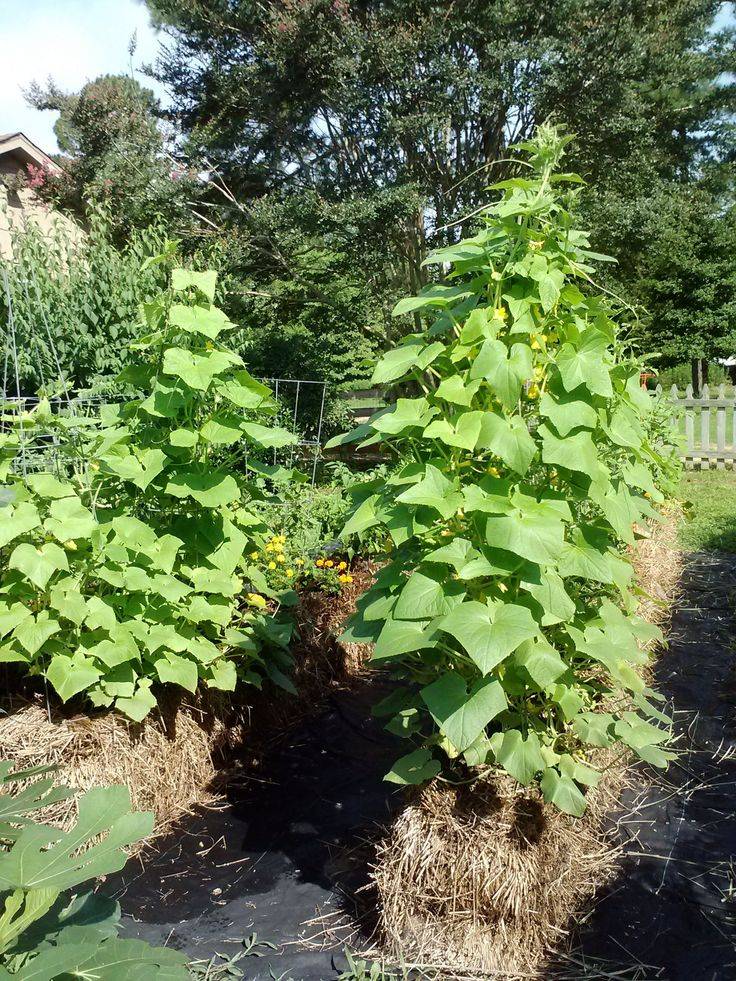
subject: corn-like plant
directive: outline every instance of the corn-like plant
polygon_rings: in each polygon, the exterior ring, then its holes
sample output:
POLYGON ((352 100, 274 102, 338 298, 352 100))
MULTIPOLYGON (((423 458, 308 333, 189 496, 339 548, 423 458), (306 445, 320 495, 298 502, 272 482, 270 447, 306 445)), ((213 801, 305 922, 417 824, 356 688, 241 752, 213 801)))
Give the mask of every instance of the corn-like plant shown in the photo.
POLYGON ((286 674, 291 623, 276 616, 281 599, 250 560, 261 548, 266 527, 248 505, 264 496, 263 481, 279 474, 262 461, 265 452, 294 441, 292 434, 268 424, 277 410, 271 392, 244 369, 240 358, 221 343, 218 337, 233 326, 213 302, 216 273, 173 269, 170 287, 141 309, 147 333, 134 345, 135 358, 119 379, 142 394, 122 404, 105 406, 100 419, 83 420, 55 415, 46 402, 19 418, 5 416, 17 425, 5 438, 5 507, 0 508, 0 661, 20 664, 32 675, 43 675, 64 702, 84 692, 96 707, 114 707, 138 722, 157 704, 153 684, 172 683, 194 693, 199 684, 230 691, 239 679, 260 686, 263 676, 293 690, 286 674), (65 426, 78 430, 85 422, 91 425, 80 452, 62 472, 24 472, 12 454, 17 453, 19 428, 65 426))
POLYGON ((557 171, 568 138, 546 125, 531 143, 521 145, 529 172, 495 185, 501 200, 483 210, 479 232, 433 254, 427 261, 450 270, 445 280, 398 304, 394 314, 437 314, 423 332, 410 333, 378 362, 372 382, 392 384, 407 395, 337 442, 381 443, 406 461, 398 473, 363 494, 346 527, 346 534, 383 527, 391 543, 390 559, 360 603, 348 631, 353 639, 375 643, 374 661, 391 668, 402 685, 376 710, 391 716, 389 727, 413 740, 417 748, 398 761, 387 779, 416 784, 440 773, 442 754, 465 765, 496 764, 524 785, 538 779, 545 799, 576 816, 585 808, 584 789, 600 779, 587 760, 587 749, 622 742, 651 764, 666 766, 667 721, 638 669, 648 658, 641 645, 660 633, 637 616, 631 566, 622 547, 633 544, 636 524, 656 515, 651 502, 663 499, 651 476, 658 454, 644 428, 651 401, 639 384, 640 366, 620 338, 618 306, 592 281, 593 263, 607 258, 590 252, 586 234, 575 227, 569 208, 579 177, 557 171))

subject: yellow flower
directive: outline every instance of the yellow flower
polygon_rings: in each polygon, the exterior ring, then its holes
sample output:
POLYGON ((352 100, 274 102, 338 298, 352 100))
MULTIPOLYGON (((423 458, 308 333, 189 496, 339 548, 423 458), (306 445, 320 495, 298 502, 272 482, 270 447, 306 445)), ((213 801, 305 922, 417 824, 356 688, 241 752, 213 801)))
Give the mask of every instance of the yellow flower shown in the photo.
POLYGON ((253 605, 263 608, 267 605, 265 598, 259 594, 255 593, 249 593, 247 597, 249 602, 253 605))
POLYGON ((351 583, 353 582, 353 577, 349 574, 345 576, 346 582, 351 583))
POLYGON ((347 569, 347 564, 344 560, 338 564, 338 569, 343 570, 347 569))
POLYGON ((506 320, 508 315, 507 311, 505 307, 497 307, 494 311, 494 318, 502 321, 506 320))
POLYGON ((304 565, 304 560, 300 558, 295 559, 295 564, 300 567, 304 565))
POLYGON ((268 552, 272 552, 274 549, 273 545, 270 542, 265 545, 265 551, 268 552))
POLYGON ((259 557, 259 552, 257 551, 253 551, 250 556, 251 558, 255 560, 256 559, 259 557))
POLYGON ((281 553, 277 555, 277 562, 282 564, 286 562, 285 554, 281 553))
POLYGON ((349 577, 346 575, 340 575, 338 578, 341 583, 346 583, 349 581, 349 577))
POLYGON ((493 466, 492 466, 488 468, 488 474, 494 477, 499 477, 499 471, 497 467, 493 466))
POLYGON ((323 559, 319 559, 317 560, 316 560, 315 564, 318 568, 322 568, 325 564, 323 559))
POLYGON ((275 562, 272 561, 268 563, 268 569, 270 570, 274 570, 278 567, 277 566, 275 562))
POLYGON ((530 399, 536 399, 539 395, 539 389, 536 383, 532 383, 529 388, 527 394, 530 399))
POLYGON ((294 572, 295 571, 291 568, 287 568, 285 571, 286 576, 289 577, 293 576, 294 572))
POLYGON ((325 560, 324 564, 326 568, 331 568, 334 566, 334 562, 331 560, 325 560))

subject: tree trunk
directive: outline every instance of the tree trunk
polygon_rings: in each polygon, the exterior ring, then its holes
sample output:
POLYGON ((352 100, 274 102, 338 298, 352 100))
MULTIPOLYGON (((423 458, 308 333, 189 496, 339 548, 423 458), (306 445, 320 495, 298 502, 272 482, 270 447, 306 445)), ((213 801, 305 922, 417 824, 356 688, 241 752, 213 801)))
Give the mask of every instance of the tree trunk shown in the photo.
POLYGON ((696 395, 700 395, 703 385, 708 383, 708 363, 706 359, 702 358, 694 358, 691 362, 691 373, 693 389, 696 395))

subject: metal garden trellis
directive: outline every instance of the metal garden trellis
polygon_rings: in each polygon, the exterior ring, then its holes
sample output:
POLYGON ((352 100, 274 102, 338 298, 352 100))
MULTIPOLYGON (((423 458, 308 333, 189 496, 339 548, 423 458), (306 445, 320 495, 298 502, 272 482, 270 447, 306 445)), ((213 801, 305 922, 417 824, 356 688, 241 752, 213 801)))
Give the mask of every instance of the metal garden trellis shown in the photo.
MULTIPOLYGON (((57 433, 23 430, 23 413, 39 403, 39 397, 23 392, 18 341, 20 321, 8 269, 0 264, 0 284, 3 302, 0 306, 0 323, 5 325, 5 338, 1 397, 3 417, 7 408, 18 419, 19 461, 24 475, 29 467, 35 470, 40 462, 59 470, 62 447, 57 433)), ((327 389, 325 381, 274 377, 261 379, 272 388, 281 415, 280 424, 297 436, 297 441, 288 448, 288 465, 293 466, 296 460, 309 468, 312 486, 316 481, 318 464, 322 454, 321 444, 327 389)), ((62 394, 47 399, 53 413, 80 418, 80 424, 103 405, 122 401, 123 395, 72 394, 56 346, 51 318, 42 301, 38 282, 31 272, 31 280, 20 282, 27 309, 32 309, 31 292, 35 295, 35 304, 40 324, 26 320, 22 323, 23 335, 29 339, 28 346, 36 349, 35 363, 44 389, 51 380, 60 383, 62 394), (39 350, 39 332, 52 360, 56 375, 54 379, 47 378, 43 357, 39 350)), ((0 431, 7 430, 8 423, 0 419, 0 431)), ((70 442, 75 437, 74 426, 68 430, 70 442)), ((279 451, 273 450, 273 463, 278 461, 279 451)), ((34 351, 25 352, 31 360, 34 356, 34 351)))

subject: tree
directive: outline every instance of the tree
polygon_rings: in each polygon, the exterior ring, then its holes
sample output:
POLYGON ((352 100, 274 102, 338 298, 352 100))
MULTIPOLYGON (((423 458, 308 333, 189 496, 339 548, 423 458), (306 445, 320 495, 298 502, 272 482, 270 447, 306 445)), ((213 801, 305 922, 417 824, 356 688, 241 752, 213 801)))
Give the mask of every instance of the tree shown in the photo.
POLYGON ((120 239, 134 228, 143 228, 156 218, 179 223, 188 220, 187 199, 194 179, 172 159, 159 121, 160 107, 152 91, 126 75, 104 75, 83 86, 78 93, 64 93, 51 79, 44 89, 34 82, 27 94, 28 101, 38 109, 57 110, 60 114, 54 128, 62 155, 61 159, 65 172, 61 179, 48 182, 47 193, 56 197, 57 203, 85 215, 90 200, 106 205, 120 239))
POLYGON ((671 177, 684 172, 698 155, 711 154, 725 133, 723 123, 734 102, 734 85, 713 82, 734 67, 733 31, 708 32, 720 3, 710 0, 572 0, 543 4, 535 0, 458 1, 449 6, 432 0, 306 0, 284 0, 257 5, 248 0, 146 0, 154 17, 173 40, 160 57, 156 73, 174 95, 174 109, 197 148, 204 149, 244 195, 313 186, 329 197, 370 196, 387 187, 416 190, 422 203, 407 225, 406 251, 415 288, 422 280, 427 237, 452 238, 444 226, 477 206, 490 176, 504 176, 508 144, 529 137, 537 122, 554 114, 582 136, 572 164, 590 179, 607 181, 614 174, 649 173, 671 177))

